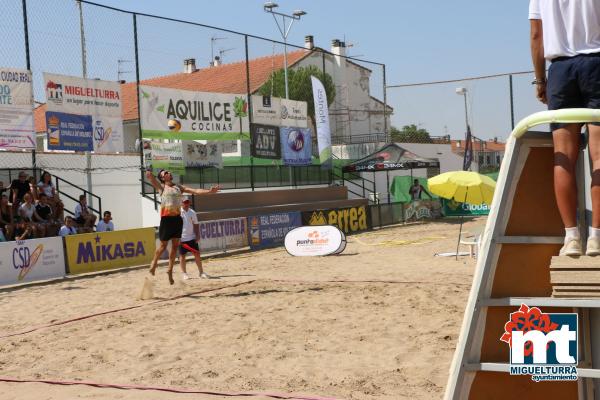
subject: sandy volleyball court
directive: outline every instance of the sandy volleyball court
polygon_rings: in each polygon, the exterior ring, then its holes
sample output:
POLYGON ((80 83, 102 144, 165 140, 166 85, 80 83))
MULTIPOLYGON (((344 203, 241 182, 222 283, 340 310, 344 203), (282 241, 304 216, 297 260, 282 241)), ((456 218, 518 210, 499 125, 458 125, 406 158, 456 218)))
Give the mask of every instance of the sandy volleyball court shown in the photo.
MULTIPOLYGON (((219 279, 179 281, 172 288, 168 285, 164 267, 159 267, 155 285, 155 300, 144 301, 135 300, 147 272, 140 269, 0 292, 0 375, 14 378, 65 381, 90 381, 109 384, 169 387, 224 393, 253 392, 291 394, 339 399, 441 399, 470 287, 475 261, 464 256, 460 259, 432 257, 435 252, 454 251, 459 226, 449 221, 388 228, 349 237, 348 246, 342 256, 315 258, 292 258, 281 248, 212 259, 206 265, 207 272, 219 279), (44 325, 127 307, 133 308, 48 327, 44 325), (5 336, 40 327, 31 332, 9 337, 5 336)), ((42 384, 0 382, 0 399, 220 399, 224 396, 42 384)), ((466 230, 485 224, 484 219, 467 222, 466 230)), ((267 399, 271 397, 259 396, 248 398, 267 399)))

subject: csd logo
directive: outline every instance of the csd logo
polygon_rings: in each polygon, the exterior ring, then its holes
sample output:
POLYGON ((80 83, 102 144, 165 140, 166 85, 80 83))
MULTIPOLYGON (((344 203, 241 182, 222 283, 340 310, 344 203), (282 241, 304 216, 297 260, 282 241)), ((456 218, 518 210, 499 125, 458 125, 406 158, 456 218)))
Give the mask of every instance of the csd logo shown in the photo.
POLYGON ((13 253, 12 257, 13 265, 14 269, 24 269, 30 266, 31 259, 31 255, 30 251, 28 247, 20 247, 13 249, 13 253))
POLYGON ((28 246, 24 246, 18 247, 13 249, 12 258, 13 266, 15 270, 19 270, 18 281, 22 281, 26 276, 35 266, 43 251, 44 247, 41 243, 31 252, 28 246))

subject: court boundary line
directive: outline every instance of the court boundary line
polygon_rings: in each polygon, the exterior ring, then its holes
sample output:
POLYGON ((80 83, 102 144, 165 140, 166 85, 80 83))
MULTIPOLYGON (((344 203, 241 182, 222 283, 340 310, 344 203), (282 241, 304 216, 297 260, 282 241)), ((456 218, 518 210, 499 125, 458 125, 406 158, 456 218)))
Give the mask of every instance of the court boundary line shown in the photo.
POLYGON ((212 396, 235 397, 255 397, 259 396, 268 397, 275 399, 288 400, 342 400, 338 398, 309 395, 297 395, 277 393, 261 392, 223 392, 204 390, 200 390, 154 386, 133 385, 102 383, 87 381, 51 380, 47 379, 26 379, 0 376, 0 382, 17 383, 40 383, 63 386, 70 386, 81 385, 102 388, 109 388, 126 390, 158 391, 182 394, 203 394, 212 396))

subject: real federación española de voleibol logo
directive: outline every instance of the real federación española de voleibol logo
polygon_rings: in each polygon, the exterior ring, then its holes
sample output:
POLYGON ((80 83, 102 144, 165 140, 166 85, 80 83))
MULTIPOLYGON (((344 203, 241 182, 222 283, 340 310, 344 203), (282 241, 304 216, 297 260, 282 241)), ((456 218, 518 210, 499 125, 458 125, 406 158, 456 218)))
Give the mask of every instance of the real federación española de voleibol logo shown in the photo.
POLYGON ((522 304, 518 311, 510 314, 510 319, 505 325, 505 331, 500 340, 509 344, 510 352, 510 375, 530 375, 532 380, 536 382, 545 381, 573 381, 578 379, 577 371, 578 347, 578 317, 576 313, 542 313, 540 309, 536 307, 529 308, 526 304, 522 304))

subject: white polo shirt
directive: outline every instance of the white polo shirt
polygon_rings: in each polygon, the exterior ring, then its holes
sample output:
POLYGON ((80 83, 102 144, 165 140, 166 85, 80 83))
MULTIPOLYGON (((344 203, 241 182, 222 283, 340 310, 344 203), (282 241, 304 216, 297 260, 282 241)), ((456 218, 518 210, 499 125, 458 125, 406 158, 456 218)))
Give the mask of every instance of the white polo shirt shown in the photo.
POLYGON ((600 1, 596 0, 530 0, 529 9, 529 19, 542 20, 544 50, 546 59, 551 60, 557 57, 565 56, 570 57, 582 54, 600 53, 600 1))
POLYGON ((181 207, 181 216, 183 220, 183 226, 181 240, 183 242, 195 240, 196 238, 194 231, 194 224, 198 224, 198 221, 196 213, 191 207, 186 211, 181 207))

